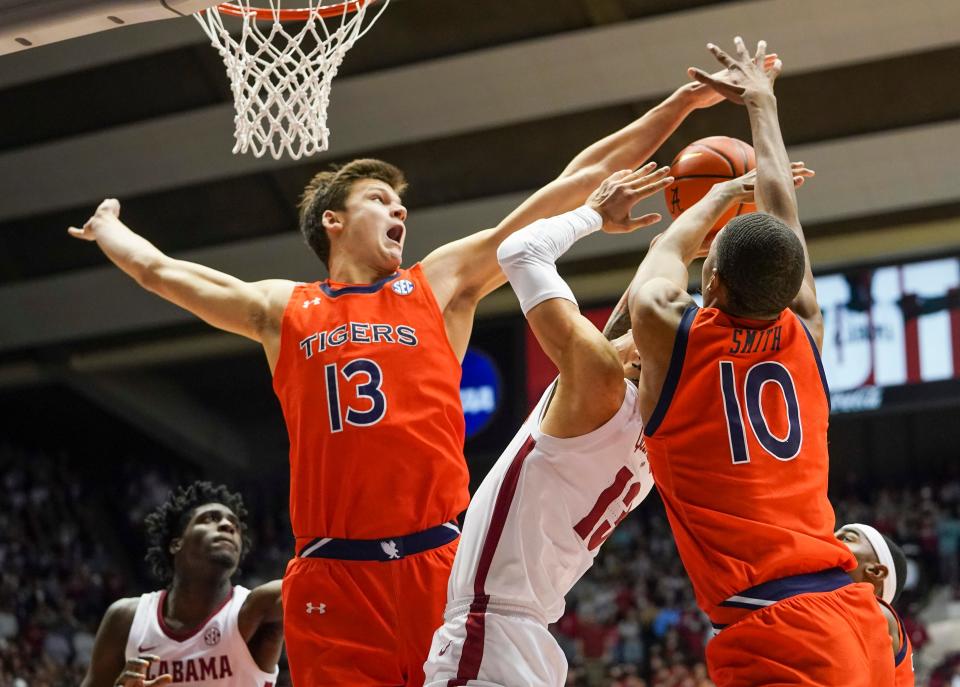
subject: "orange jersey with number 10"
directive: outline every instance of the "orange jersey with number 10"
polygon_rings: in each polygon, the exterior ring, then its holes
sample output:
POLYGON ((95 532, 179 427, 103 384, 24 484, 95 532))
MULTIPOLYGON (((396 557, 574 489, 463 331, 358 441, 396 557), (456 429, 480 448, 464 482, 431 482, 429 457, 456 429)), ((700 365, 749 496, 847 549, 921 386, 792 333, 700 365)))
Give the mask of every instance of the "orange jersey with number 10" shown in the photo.
POLYGON ((455 518, 468 504, 468 474, 463 455, 464 421, 459 392, 461 366, 448 341, 443 316, 419 264, 369 285, 346 285, 328 281, 296 285, 283 317, 280 353, 272 381, 284 413, 290 441, 290 517, 297 540, 318 537, 373 539, 419 532, 455 518))
POLYGON ((786 309, 775 321, 759 322, 735 319, 717 309, 690 307, 683 315, 660 400, 646 424, 646 445, 658 490, 664 502, 681 558, 694 586, 699 606, 718 624, 730 621, 717 618, 718 604, 741 591, 774 579, 833 568, 853 569, 857 564, 847 548, 833 537, 835 516, 827 497, 829 394, 818 351, 809 333, 794 313, 786 309))

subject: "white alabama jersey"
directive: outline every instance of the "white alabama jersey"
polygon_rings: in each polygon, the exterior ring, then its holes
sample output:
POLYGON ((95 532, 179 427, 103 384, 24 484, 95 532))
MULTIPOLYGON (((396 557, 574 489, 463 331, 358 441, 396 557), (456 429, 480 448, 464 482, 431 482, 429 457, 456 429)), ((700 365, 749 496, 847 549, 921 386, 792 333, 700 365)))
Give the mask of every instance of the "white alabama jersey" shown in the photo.
POLYGON ((163 603, 166 596, 166 590, 143 594, 140 598, 127 641, 125 655, 132 658, 146 653, 156 655, 161 658, 150 666, 148 679, 167 673, 173 676, 173 684, 192 686, 271 687, 275 684, 278 673, 277 667, 272 673, 264 672, 258 667, 238 629, 238 613, 251 590, 236 585, 222 606, 216 611, 194 632, 178 633, 167 627, 162 616, 163 603))
POLYGON ((555 622, 564 612, 566 594, 591 566, 601 544, 612 532, 614 527, 645 498, 654 484, 642 439, 643 426, 637 405, 637 389, 625 380, 626 393, 619 411, 599 429, 580 437, 561 439, 543 434, 539 427, 554 385, 548 388, 531 414, 479 487, 471 501, 448 585, 448 609, 486 597, 491 605, 517 605, 537 611, 547 623, 555 622))

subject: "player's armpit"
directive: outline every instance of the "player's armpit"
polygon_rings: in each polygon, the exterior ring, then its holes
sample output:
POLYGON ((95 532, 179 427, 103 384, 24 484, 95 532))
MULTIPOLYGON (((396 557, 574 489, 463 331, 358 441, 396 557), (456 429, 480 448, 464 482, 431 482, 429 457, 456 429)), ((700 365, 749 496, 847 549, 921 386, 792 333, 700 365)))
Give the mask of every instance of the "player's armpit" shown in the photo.
POLYGON ((639 354, 641 371, 639 387, 641 416, 648 420, 660 395, 672 355, 675 339, 684 313, 694 302, 690 295, 671 281, 663 278, 650 280, 645 283, 632 285, 628 297, 632 322, 632 334, 639 354))
POLYGON ((247 641, 263 623, 280 623, 283 619, 281 594, 282 586, 282 580, 274 580, 252 589, 238 613, 238 628, 243 638, 247 641))
POLYGON ((245 642, 251 655, 259 668, 265 672, 272 672, 277 665, 283 644, 283 618, 281 592, 283 580, 273 580, 252 590, 238 613, 238 629, 245 642))

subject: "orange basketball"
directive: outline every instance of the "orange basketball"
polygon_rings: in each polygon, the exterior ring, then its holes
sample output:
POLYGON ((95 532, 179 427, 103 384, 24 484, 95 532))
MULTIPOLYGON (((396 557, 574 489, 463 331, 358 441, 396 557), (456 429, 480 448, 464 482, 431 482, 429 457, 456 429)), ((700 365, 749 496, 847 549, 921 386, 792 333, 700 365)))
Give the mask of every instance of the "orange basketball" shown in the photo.
MULTIPOLYGON (((671 164, 671 174, 676 179, 665 191, 666 204, 674 219, 702 198, 713 185, 721 181, 739 177, 756 166, 754 149, 748 144, 738 139, 722 136, 712 136, 695 141, 680 151, 671 164)), ((714 226, 711 234, 719 230, 734 216, 756 211, 756 206, 751 203, 739 203, 724 213, 714 226)))

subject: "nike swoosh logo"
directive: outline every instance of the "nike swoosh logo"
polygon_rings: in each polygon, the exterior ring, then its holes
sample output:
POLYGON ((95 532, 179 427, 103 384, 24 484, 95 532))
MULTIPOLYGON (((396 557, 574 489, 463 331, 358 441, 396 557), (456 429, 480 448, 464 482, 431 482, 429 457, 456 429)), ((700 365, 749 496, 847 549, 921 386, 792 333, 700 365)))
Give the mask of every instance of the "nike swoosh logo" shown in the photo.
POLYGON ((138 652, 148 652, 156 648, 157 648, 158 645, 152 645, 154 646, 147 647, 139 646, 138 648, 138 652))
POLYGON ((439 652, 440 656, 444 655, 450 646, 452 642, 448 642, 439 652))

